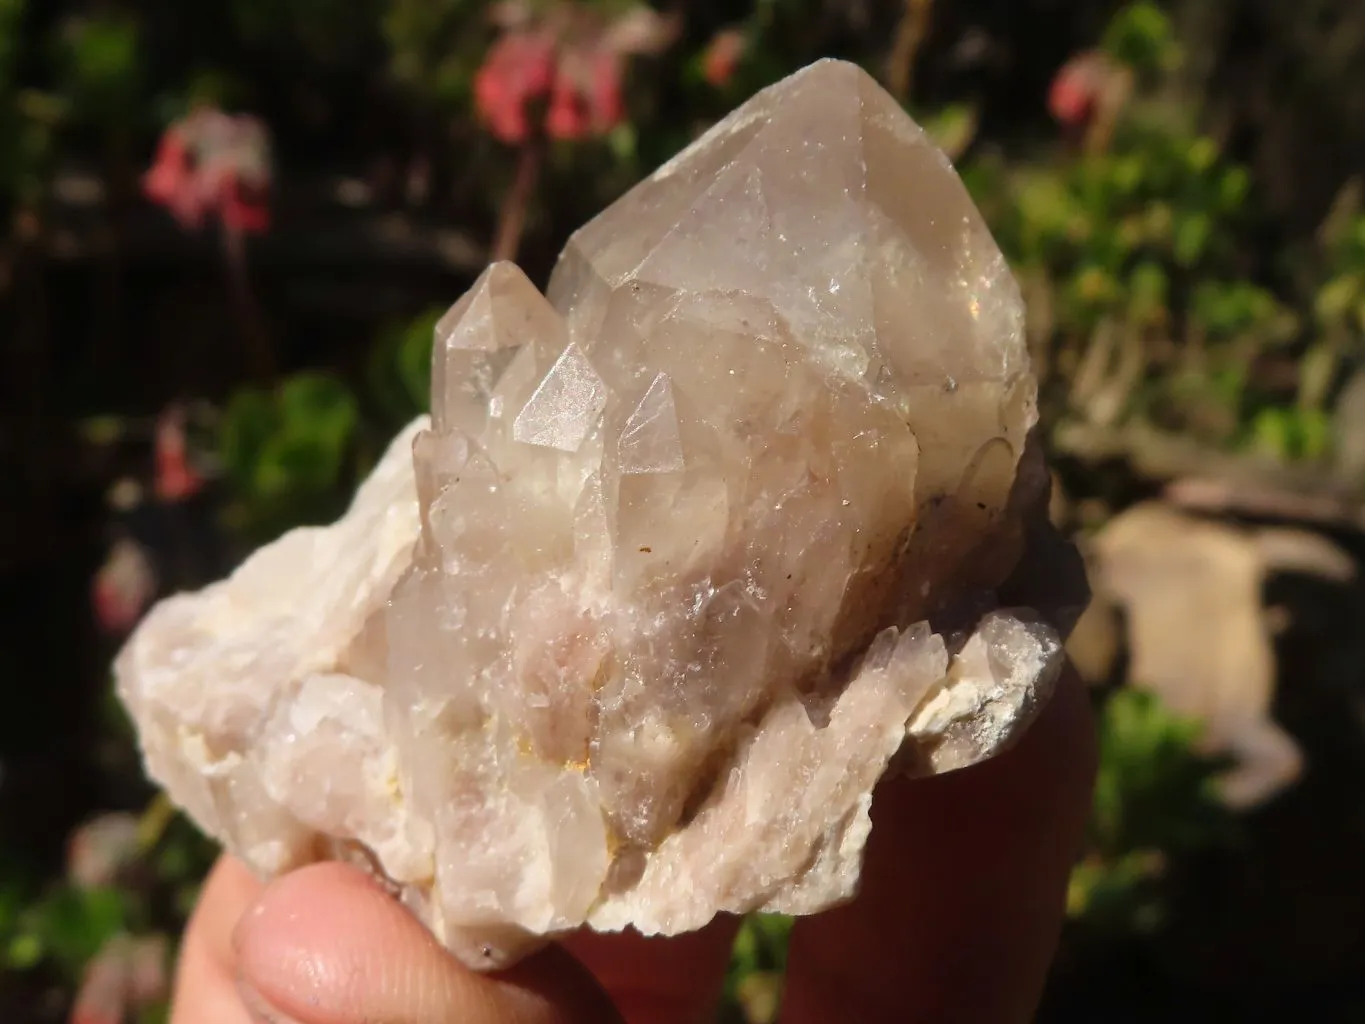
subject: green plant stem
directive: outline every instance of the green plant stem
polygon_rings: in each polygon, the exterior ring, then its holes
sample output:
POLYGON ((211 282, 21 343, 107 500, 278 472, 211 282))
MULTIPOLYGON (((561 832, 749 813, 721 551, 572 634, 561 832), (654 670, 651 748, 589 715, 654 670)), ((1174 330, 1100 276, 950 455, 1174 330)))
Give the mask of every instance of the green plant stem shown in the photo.
POLYGON ((138 840, 141 850, 145 853, 157 846, 176 813, 176 809, 165 792, 159 792, 143 811, 138 823, 138 840))
POLYGON ((916 58, 927 34, 934 0, 905 0, 905 9, 899 21, 888 64, 887 77, 887 86, 892 95, 904 105, 910 95, 916 58))

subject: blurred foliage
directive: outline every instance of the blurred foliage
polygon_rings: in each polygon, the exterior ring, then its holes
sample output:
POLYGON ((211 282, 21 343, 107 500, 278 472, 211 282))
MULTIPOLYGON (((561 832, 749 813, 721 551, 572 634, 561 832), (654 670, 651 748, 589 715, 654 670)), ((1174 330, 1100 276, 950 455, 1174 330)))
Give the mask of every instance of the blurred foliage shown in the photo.
MULTIPOLYGON (((178 931, 194 905, 202 881, 216 853, 214 846, 175 811, 163 797, 150 803, 137 824, 137 845, 104 863, 101 877, 81 879, 74 872, 37 890, 22 885, 20 872, 0 872, 0 968, 20 975, 46 973, 74 991, 103 958, 103 968, 132 970, 132 964, 107 962, 139 938, 154 961, 141 967, 139 1000, 124 1008, 133 1014, 129 1024, 150 1024, 166 1019, 170 969, 161 935, 164 929, 178 931)), ((94 835, 98 843, 99 818, 79 828, 72 838, 73 847, 94 835)))
POLYGON ((1098 715, 1100 753, 1086 853, 1072 876, 1068 900, 1068 912, 1090 929, 1111 933, 1152 932, 1162 924, 1164 905, 1163 879, 1170 860, 1231 840, 1231 820, 1216 796, 1216 777, 1222 763, 1197 754, 1200 724, 1169 713, 1154 695, 1138 689, 1122 689, 1105 700, 1098 715))
POLYGON ((406 422, 419 413, 426 411, 429 404, 433 339, 436 324, 445 310, 433 309, 410 322, 391 324, 381 332, 372 351, 369 369, 369 382, 377 407, 388 422, 398 425, 406 422))
POLYGON ((9 967, 22 970, 31 968, 48 957, 69 977, 78 979, 84 967, 111 938, 128 930, 133 911, 128 896, 122 889, 110 887, 85 890, 59 885, 27 908, 17 917, 7 952, 9 967))
POLYGON ((30 209, 40 201, 45 183, 53 131, 62 113, 61 102, 50 96, 22 85, 21 63, 26 55, 21 48, 21 26, 27 12, 27 0, 0 0, 0 208, 12 213, 19 209, 30 209))
POLYGON ((1100 756, 1095 789, 1090 841, 1093 849, 1103 856, 1118 856, 1149 847, 1178 853, 1201 848, 1226 835, 1227 818, 1216 795, 1215 779, 1221 763, 1196 754, 1201 726, 1196 722, 1173 715, 1150 693, 1132 688, 1121 690, 1105 701, 1098 719, 1100 756))
POLYGON ((1323 284, 1316 297, 1314 311, 1322 328, 1328 331, 1346 331, 1357 339, 1365 334, 1365 217, 1355 216, 1349 218, 1340 229, 1330 232, 1327 239, 1331 277, 1323 284))
POLYGON ((228 510, 230 526, 254 539, 268 540, 292 525, 323 520, 337 512, 341 493, 355 475, 345 472, 352 467, 359 420, 356 398, 340 380, 318 373, 301 373, 283 381, 273 393, 251 387, 237 392, 225 408, 221 426, 219 453, 236 501, 228 510))
POLYGON ((793 920, 785 915, 757 914, 745 918, 736 937, 725 985, 726 1008, 729 1019, 750 1024, 769 1024, 776 1020, 781 998, 783 976, 786 970, 787 952, 793 920))
POLYGON ((1151 73, 1174 70, 1179 61, 1180 47, 1176 39, 1170 18, 1161 5, 1147 0, 1138 0, 1119 9, 1105 30, 1100 45, 1103 50, 1123 65, 1142 73, 1151 73))
POLYGON ((284 379, 272 393, 254 386, 237 391, 226 405, 218 431, 218 456, 232 497, 224 515, 229 529, 250 544, 264 542, 295 526, 326 521, 338 514, 391 432, 427 409, 430 387, 432 336, 442 310, 433 310, 410 322, 391 325, 380 333, 371 351, 366 393, 358 393, 335 376, 306 372, 284 379))
POLYGON ((105 127, 117 125, 127 129, 135 115, 135 104, 141 85, 139 80, 140 42, 136 23, 125 17, 105 15, 67 22, 58 38, 58 64, 62 93, 69 98, 73 112, 82 118, 105 127))
POLYGON ((382 15, 383 34, 391 52, 390 67, 395 79, 412 91, 423 102, 448 111, 468 110, 471 105, 473 78, 492 33, 487 5, 469 0, 389 0, 382 15))
POLYGON ((1053 423, 1072 418, 1105 430, 1137 420, 1199 439, 1214 448, 1244 449, 1281 460, 1325 461, 1332 452, 1327 401, 1343 377, 1351 347, 1338 338, 1360 306, 1358 256, 1349 225, 1318 254, 1324 280, 1314 296, 1295 288, 1264 244, 1266 224, 1248 168, 1229 158, 1223 143, 1198 129, 1198 113, 1175 86, 1184 55, 1160 6, 1135 2, 1120 11, 1072 88, 1091 91, 1087 118, 1075 143, 1032 160, 988 158, 968 164, 964 173, 1027 288, 1036 356, 1049 371, 1046 394, 1053 423), (1297 361, 1305 368, 1289 380, 1271 370, 1297 361))

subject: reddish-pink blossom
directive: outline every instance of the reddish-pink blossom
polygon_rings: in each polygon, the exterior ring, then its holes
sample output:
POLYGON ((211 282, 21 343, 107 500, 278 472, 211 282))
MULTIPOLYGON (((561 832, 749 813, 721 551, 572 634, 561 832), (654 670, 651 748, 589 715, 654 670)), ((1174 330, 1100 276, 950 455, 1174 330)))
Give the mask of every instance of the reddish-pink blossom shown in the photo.
POLYGON ((563 140, 573 140, 587 136, 591 127, 590 117, 580 94, 563 75, 556 78, 546 113, 545 126, 547 132, 551 137, 563 140))
POLYGON ((1048 110, 1057 121, 1070 128, 1083 127, 1092 117, 1110 71, 1108 60, 1102 53, 1086 52, 1073 57, 1058 71, 1051 84, 1048 96, 1048 110))
POLYGON ((139 822, 136 816, 126 813, 109 813, 97 817, 81 825, 71 834, 67 847, 67 874, 72 883, 79 888, 94 888, 112 884, 124 869, 136 860, 140 850, 139 822))
POLYGON ((244 115, 229 115, 213 108, 200 108, 167 129, 158 147, 156 159, 142 181, 146 197, 168 209, 187 230, 201 227, 207 215, 214 212, 230 231, 259 233, 269 228, 269 141, 265 128, 258 119, 244 115))
POLYGON ((270 214, 267 191, 259 187, 245 185, 235 174, 225 183, 220 212, 224 223, 232 230, 244 233, 264 233, 270 227, 270 214))
MULTIPOLYGON (((158 420, 155 437, 155 492, 161 500, 174 503, 185 500, 202 490, 205 481, 190 462, 186 437, 183 410, 173 406, 165 411, 158 420)), ((225 223, 229 215, 225 212, 225 223)))
POLYGON ((129 1009, 129 969, 127 936, 119 935, 110 940, 87 965, 68 1020, 70 1024, 123 1024, 125 1011, 129 1009))
POLYGON ((744 33, 736 29, 722 29, 712 38, 702 56, 702 75, 708 83, 718 88, 723 87, 730 82, 747 47, 747 41, 744 33))
POLYGON ((162 137, 153 165, 144 178, 144 191, 149 199, 165 207, 186 227, 195 228, 201 225, 209 202, 194 168, 188 144, 173 125, 162 137))
POLYGON ((477 109, 493 134, 504 142, 515 144, 524 141, 529 133, 527 106, 544 98, 555 81, 555 46, 553 38, 547 34, 528 32, 508 32, 493 45, 476 75, 474 92, 477 109))
POLYGON ((134 938, 126 934, 118 934, 109 939, 87 965, 68 1020, 70 1024, 123 1024, 128 1015, 153 1005, 166 997, 170 986, 167 969, 168 946, 164 936, 156 935, 134 938))
POLYGON ((156 577, 149 558, 138 543, 125 537, 115 544, 93 580, 92 599, 96 621, 105 632, 121 636, 133 627, 155 595, 156 577))
POLYGON ((585 5, 565 3, 548 7, 538 13, 521 4, 506 5, 499 20, 505 32, 491 47, 475 77, 474 96, 478 114, 493 135, 510 145, 524 143, 538 126, 553 139, 572 140, 611 132, 625 117, 623 81, 626 56, 658 52, 674 39, 677 23, 640 4, 609 20, 585 5), (537 126, 531 120, 539 105, 543 105, 543 121, 537 126))
POLYGON ((587 95, 593 126, 600 132, 608 132, 624 119, 623 84, 623 61, 619 54, 605 50, 599 50, 591 56, 589 63, 590 83, 587 95))
POLYGON ((609 132, 624 119, 624 103, 622 93, 623 59, 619 53, 606 48, 590 49, 567 49, 560 55, 546 116, 545 129, 551 137, 563 140, 574 140, 609 132))
POLYGON ((134 940, 128 952, 128 999, 132 1006, 138 1008, 153 1005, 169 995, 169 943, 164 935, 151 935, 134 940))

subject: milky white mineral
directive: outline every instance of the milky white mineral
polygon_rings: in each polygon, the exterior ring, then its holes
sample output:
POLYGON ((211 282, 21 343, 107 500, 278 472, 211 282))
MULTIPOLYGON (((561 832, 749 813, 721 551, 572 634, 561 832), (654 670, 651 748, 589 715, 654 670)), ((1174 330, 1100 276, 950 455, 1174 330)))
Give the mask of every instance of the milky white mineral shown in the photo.
POLYGON ((572 237, 543 296, 513 264, 493 264, 437 326, 431 414, 401 433, 335 526, 295 531, 256 553, 226 581, 160 603, 117 660, 118 686, 138 725, 149 771, 199 824, 266 877, 324 857, 349 858, 372 871, 459 956, 477 969, 503 966, 549 936, 581 926, 672 934, 700 927, 719 912, 819 912, 855 894, 874 784, 889 770, 929 775, 977 762, 1011 743, 1047 696, 1059 666, 1059 631, 1079 601, 1070 553, 1045 527, 1047 475, 1028 439, 1037 414, 1018 288, 951 165, 890 97, 854 65, 825 60, 760 93, 572 237))

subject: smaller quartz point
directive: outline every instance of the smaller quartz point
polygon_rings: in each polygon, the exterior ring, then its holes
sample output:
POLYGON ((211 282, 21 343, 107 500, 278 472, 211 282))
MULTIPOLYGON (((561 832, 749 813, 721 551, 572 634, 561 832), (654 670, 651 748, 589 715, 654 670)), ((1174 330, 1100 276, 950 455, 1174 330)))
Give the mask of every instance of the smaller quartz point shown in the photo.
POLYGON ((569 344, 514 421, 513 440, 572 453, 578 451, 606 405, 608 390, 579 346, 569 344))
POLYGON ((971 765, 1008 747, 1046 701, 1060 664, 1061 636, 1085 599, 1072 550, 1045 523, 1048 475, 1031 440, 1036 413, 1019 292, 977 211, 947 160, 886 93, 854 65, 823 60, 760 93, 570 238, 544 296, 514 265, 494 263, 437 326, 431 412, 398 437, 335 526, 295 531, 258 552, 227 580, 160 604, 117 660, 118 688, 138 725, 149 770, 202 827, 268 877, 324 856, 350 859, 375 874, 455 953, 478 970, 504 966, 553 936, 583 926, 672 934, 699 928, 719 912, 816 913, 855 895, 874 785, 890 770, 923 776, 971 765))

